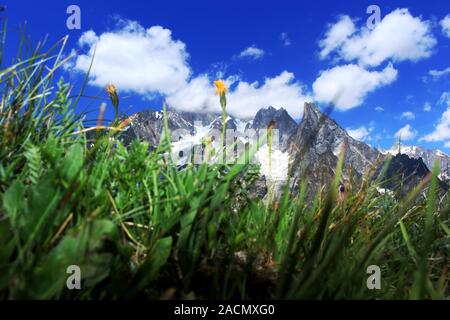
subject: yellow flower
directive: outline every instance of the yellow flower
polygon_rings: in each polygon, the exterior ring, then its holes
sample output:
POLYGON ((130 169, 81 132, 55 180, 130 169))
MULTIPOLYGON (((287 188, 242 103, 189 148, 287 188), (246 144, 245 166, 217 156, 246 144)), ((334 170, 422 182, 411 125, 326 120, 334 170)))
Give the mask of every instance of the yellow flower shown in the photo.
POLYGON ((118 114, 119 98, 117 92, 117 88, 112 84, 108 84, 105 89, 109 96, 114 107, 115 113, 115 118, 119 117, 118 116, 118 114))
POLYGON ((217 89, 217 94, 220 96, 228 91, 228 89, 224 81, 222 80, 217 80, 213 82, 217 89))
POLYGON ((106 89, 106 91, 109 95, 113 95, 117 94, 117 90, 115 86, 112 84, 108 84, 105 89, 106 89))

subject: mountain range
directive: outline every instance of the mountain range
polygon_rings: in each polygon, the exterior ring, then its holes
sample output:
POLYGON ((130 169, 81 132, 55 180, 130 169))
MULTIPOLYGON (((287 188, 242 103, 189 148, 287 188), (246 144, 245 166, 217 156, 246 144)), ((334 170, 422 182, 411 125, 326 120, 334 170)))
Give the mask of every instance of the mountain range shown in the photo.
POLYGON ((387 150, 379 150, 384 154, 390 154, 392 155, 403 154, 407 155, 412 158, 417 159, 421 158, 427 167, 431 169, 433 167, 436 160, 438 161, 440 170, 440 179, 445 180, 450 180, 449 170, 450 162, 450 156, 438 149, 426 149, 422 147, 418 146, 414 146, 400 145, 400 151, 398 144, 387 150))
MULTIPOLYGON (((270 149, 270 158, 268 144, 263 144, 256 153, 253 160, 260 165, 260 174, 266 185, 271 185, 278 194, 289 180, 291 190, 295 190, 302 179, 307 182, 309 193, 314 194, 329 186, 334 177, 340 151, 345 150, 342 184, 354 184, 359 182, 368 171, 378 176, 386 160, 391 156, 387 178, 393 180, 392 174, 402 178, 402 184, 386 183, 387 189, 401 187, 408 191, 428 173, 435 160, 439 161, 441 169, 441 179, 446 180, 447 164, 450 156, 439 150, 429 150, 419 147, 400 146, 400 155, 397 147, 390 150, 380 150, 353 138, 327 114, 328 109, 323 112, 313 103, 305 103, 303 117, 300 123, 296 122, 285 109, 271 106, 259 110, 252 120, 243 120, 230 116, 226 117, 226 143, 234 146, 226 151, 227 159, 240 156, 252 143, 262 130, 267 130, 269 126, 275 129, 274 141, 279 141, 270 149)), ((172 150, 176 157, 177 164, 184 165, 195 158, 205 161, 205 141, 209 141, 212 149, 221 150, 222 118, 220 114, 193 113, 168 110, 167 115, 172 144, 172 150)), ((148 141, 153 148, 159 143, 164 129, 164 119, 162 111, 145 110, 130 117, 131 121, 120 137, 126 144, 135 138, 148 141)), ((215 157, 208 157, 208 161, 215 161, 215 157)))

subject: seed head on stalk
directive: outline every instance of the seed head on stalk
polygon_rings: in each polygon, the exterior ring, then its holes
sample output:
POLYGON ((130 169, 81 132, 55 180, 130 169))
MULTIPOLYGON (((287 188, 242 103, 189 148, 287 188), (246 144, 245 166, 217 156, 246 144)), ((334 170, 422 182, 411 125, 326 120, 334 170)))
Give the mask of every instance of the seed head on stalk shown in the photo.
POLYGON ((115 119, 117 119, 118 115, 119 98, 118 97, 117 88, 112 84, 108 84, 105 89, 109 96, 114 107, 115 115, 115 119))

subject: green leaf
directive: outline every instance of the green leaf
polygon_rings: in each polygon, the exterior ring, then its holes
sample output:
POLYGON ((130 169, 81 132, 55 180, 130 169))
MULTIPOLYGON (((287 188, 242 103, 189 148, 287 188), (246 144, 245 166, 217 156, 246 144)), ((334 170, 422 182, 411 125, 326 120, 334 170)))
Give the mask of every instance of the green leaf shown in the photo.
POLYGON ((16 179, 9 188, 3 195, 3 206, 7 214, 11 220, 14 226, 16 224, 19 214, 24 208, 24 198, 25 188, 22 182, 16 179))
POLYGON ((32 144, 29 144, 26 149, 25 154, 24 154, 27 160, 27 167, 28 165, 30 179, 33 184, 37 183, 42 171, 42 161, 40 149, 36 146, 32 144))
POLYGON ((2 219, 4 220, 0 220, 0 243, 2 244, 0 247, 0 264, 7 262, 12 253, 12 252, 14 248, 13 236, 9 219, 2 219))
POLYGON ((402 235, 404 239, 407 246, 408 251, 410 255, 416 264, 417 264, 417 254, 411 242, 410 238, 404 225, 402 221, 399 222, 399 223, 402 235))
POLYGON ((151 281, 155 280, 161 267, 165 264, 170 254, 172 246, 172 237, 169 236, 158 240, 153 247, 151 251, 144 262, 139 268, 132 282, 131 288, 136 292, 141 290, 151 283, 151 281))
POLYGON ((110 267, 112 256, 108 249, 105 245, 105 241, 118 241, 119 235, 117 228, 113 222, 109 220, 95 220, 86 226, 78 233, 73 232, 65 236, 59 243, 34 270, 32 279, 29 284, 30 292, 33 298, 43 299, 47 299, 59 296, 66 286, 66 282, 68 275, 66 272, 69 265, 76 265, 80 267, 81 271, 82 284, 83 292, 90 290, 98 283, 108 276, 111 266, 110 267))
POLYGON ((69 149, 67 153, 62 162, 61 169, 63 177, 65 177, 68 182, 72 181, 74 177, 78 175, 81 168, 84 162, 83 155, 83 150, 80 144, 73 144, 69 149))

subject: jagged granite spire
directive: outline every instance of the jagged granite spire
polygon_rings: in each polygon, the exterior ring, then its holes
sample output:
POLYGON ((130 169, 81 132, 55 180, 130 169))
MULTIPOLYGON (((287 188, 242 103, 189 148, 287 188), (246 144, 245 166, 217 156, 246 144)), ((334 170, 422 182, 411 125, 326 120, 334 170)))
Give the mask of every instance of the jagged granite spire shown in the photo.
MULTIPOLYGON (((338 160, 340 150, 345 146, 344 171, 346 171, 350 168, 354 171, 355 175, 360 177, 364 174, 366 170, 375 165, 377 159, 382 156, 377 149, 373 148, 362 142, 356 140, 349 136, 345 129, 341 127, 332 119, 326 114, 320 111, 318 107, 312 103, 305 103, 303 118, 297 131, 290 139, 289 151, 293 160, 292 176, 297 180, 306 178, 311 192, 317 192, 322 185, 326 184, 330 184, 333 179, 338 160)), ((344 172, 344 180, 348 174, 344 172)))

